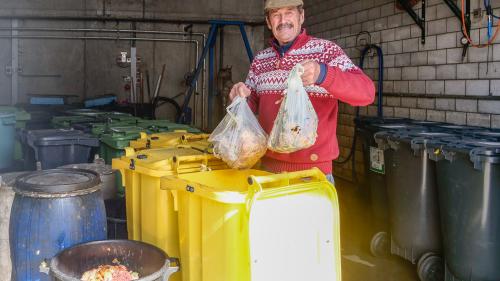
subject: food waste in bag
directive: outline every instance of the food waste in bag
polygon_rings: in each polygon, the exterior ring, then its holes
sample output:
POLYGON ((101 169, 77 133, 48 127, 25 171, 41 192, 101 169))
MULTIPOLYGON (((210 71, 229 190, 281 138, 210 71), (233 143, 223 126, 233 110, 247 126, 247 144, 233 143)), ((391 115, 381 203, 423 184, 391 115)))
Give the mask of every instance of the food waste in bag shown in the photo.
POLYGON ((304 88, 301 77, 304 72, 304 68, 301 64, 297 64, 293 68, 290 73, 287 80, 287 88, 284 92, 284 97, 282 101, 270 135, 268 141, 268 148, 273 151, 281 153, 290 153, 310 147, 315 143, 317 136, 318 118, 316 113, 307 93, 304 88))
POLYGON ((232 168, 242 169, 246 168, 250 168, 255 165, 258 161, 266 152, 267 135, 260 125, 258 121, 248 105, 246 99, 238 96, 233 101, 226 109, 227 112, 225 116, 210 136, 209 139, 213 144, 214 155, 222 160, 232 168))

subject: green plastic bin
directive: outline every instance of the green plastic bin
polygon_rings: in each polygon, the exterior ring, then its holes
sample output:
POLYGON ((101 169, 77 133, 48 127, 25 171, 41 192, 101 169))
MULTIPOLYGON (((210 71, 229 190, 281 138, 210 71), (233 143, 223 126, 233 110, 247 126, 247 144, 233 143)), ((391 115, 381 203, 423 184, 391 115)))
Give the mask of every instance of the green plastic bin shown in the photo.
POLYGON ((100 157, 104 159, 106 164, 111 164, 113 158, 118 158, 124 155, 124 149, 129 146, 131 140, 135 140, 140 137, 140 133, 144 131, 144 129, 140 127, 134 126, 126 126, 124 127, 111 127, 106 130, 100 137, 100 157))
MULTIPOLYGON (((23 109, 21 109, 11 106, 0 106, 0 112, 11 112, 15 113, 15 128, 18 129, 25 129, 26 127, 27 122, 31 119, 31 115, 23 109)), ((22 146, 18 137, 16 135, 15 139, 14 158, 15 160, 19 160, 23 158, 22 151, 22 146)))
POLYGON ((51 122, 53 128, 59 129, 57 128, 69 129, 73 127, 74 125, 78 124, 95 123, 96 119, 91 117, 75 115, 75 116, 54 116, 51 122))
POLYGON ((9 110, 0 111, 0 135, 3 137, 0 137, 0 169, 5 169, 11 167, 14 156, 15 138, 15 134, 16 114, 9 110))
POLYGON ((188 126, 189 125, 175 123, 168 120, 140 120, 137 122, 137 126, 142 127, 149 133, 174 132, 172 131, 180 130, 184 130, 188 132, 189 133, 202 133, 199 129, 188 126))

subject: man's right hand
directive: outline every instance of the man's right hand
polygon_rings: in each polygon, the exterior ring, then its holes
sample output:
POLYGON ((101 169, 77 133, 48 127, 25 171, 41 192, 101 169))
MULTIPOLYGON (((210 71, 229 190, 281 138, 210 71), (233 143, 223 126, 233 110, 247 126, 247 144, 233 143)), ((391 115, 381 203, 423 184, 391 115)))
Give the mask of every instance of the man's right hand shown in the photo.
POLYGON ((230 92, 229 97, 231 101, 237 96, 243 97, 244 98, 248 97, 251 93, 250 89, 242 82, 239 82, 234 85, 233 86, 230 92))

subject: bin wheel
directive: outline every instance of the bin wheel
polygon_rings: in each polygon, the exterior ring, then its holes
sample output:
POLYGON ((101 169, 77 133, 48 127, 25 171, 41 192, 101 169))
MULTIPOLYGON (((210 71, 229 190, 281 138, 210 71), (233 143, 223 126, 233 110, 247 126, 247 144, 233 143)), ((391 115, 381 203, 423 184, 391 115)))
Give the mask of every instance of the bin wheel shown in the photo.
POLYGON ((442 259, 439 255, 435 253, 430 252, 425 254, 418 260, 417 267, 417 271, 420 281, 439 281, 443 280, 444 276, 443 263, 442 259))
POLYGON ((370 251, 373 256, 378 257, 383 257, 388 255, 389 253, 389 246, 390 240, 389 242, 388 234, 385 232, 377 232, 373 237, 370 244, 370 251))

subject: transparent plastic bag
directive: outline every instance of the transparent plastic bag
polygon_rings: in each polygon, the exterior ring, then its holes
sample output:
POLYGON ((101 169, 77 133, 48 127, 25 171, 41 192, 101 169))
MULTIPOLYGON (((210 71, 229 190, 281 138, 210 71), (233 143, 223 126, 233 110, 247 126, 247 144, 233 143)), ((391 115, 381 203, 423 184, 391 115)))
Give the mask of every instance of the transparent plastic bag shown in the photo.
POLYGON ((231 104, 226 108, 227 113, 223 119, 209 137, 209 141, 213 142, 214 148, 214 155, 224 161, 232 168, 251 168, 266 152, 267 135, 260 125, 258 121, 248 105, 245 98, 236 97, 231 104))
POLYGON ((290 153, 310 147, 315 143, 317 136, 318 117, 315 111, 307 93, 304 88, 301 77, 304 71, 302 64, 297 64, 291 71, 287 80, 287 85, 281 105, 268 140, 268 148, 276 152, 283 153, 290 153))

